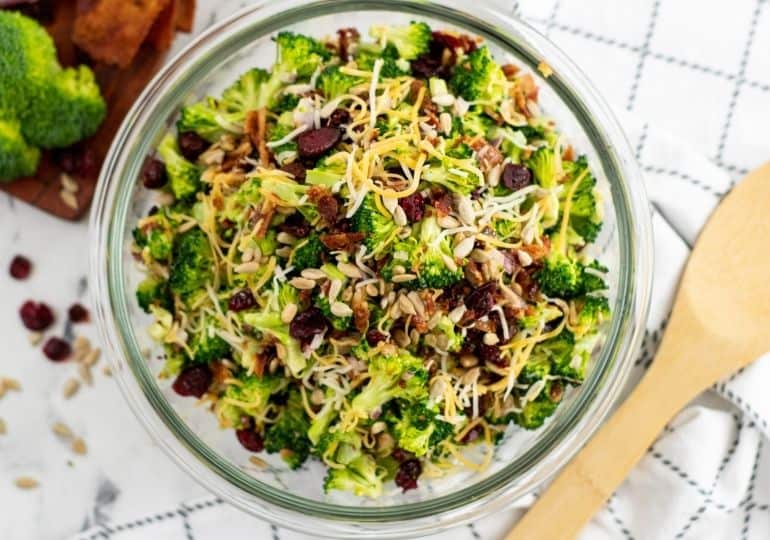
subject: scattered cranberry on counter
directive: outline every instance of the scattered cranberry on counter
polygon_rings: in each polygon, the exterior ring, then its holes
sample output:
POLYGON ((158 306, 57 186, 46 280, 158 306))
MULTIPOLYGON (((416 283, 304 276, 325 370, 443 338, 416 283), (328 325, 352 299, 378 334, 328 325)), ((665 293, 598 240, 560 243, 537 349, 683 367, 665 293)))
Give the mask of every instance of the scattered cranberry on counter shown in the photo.
POLYGON ((22 305, 19 312, 20 316, 25 327, 32 331, 42 331, 47 329, 54 322, 54 316, 52 311, 49 306, 41 302, 36 302, 29 300, 22 305))
POLYGON ((17 280, 23 280, 29 277, 32 269, 32 264, 29 259, 21 255, 17 255, 12 259, 9 270, 10 275, 17 280))
POLYGON ((75 323, 87 322, 89 319, 89 313, 87 309, 79 303, 75 303, 69 308, 68 313, 69 320, 75 323))
POLYGON ((43 347, 43 352, 48 359, 55 362, 60 362, 66 360, 71 354, 72 350, 70 344, 66 341, 57 337, 50 337, 45 343, 43 347))

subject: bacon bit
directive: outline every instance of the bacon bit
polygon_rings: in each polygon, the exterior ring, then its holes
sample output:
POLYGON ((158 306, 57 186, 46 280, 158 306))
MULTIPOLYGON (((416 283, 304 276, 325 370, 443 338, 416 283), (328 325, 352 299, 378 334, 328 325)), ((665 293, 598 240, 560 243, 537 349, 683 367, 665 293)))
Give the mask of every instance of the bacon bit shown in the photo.
POLYGON ((354 233, 347 232, 343 233, 337 233, 321 235, 320 238, 321 242, 330 250, 349 250, 353 248, 363 240, 365 236, 363 233, 354 233))
POLYGON ((265 355, 259 355, 259 354, 255 356, 255 360, 254 364, 253 371, 256 376, 260 378, 265 374, 265 370, 269 363, 269 358, 265 355))
POLYGON ((575 155, 575 151, 572 145, 568 145, 564 150, 562 155, 562 159, 565 160, 570 161, 574 161, 576 156, 575 155))
POLYGON ((221 165, 221 169, 224 171, 229 171, 236 167, 240 163, 242 159, 248 156, 252 153, 253 147, 249 137, 244 137, 236 148, 232 151, 226 154, 226 158, 221 165))
POLYGON ((297 161, 293 161, 295 162, 285 164, 280 168, 285 172, 291 174, 298 183, 304 183, 306 178, 306 169, 304 165, 297 161))
POLYGON ((270 162, 270 154, 267 148, 265 140, 266 124, 266 109, 264 107, 257 111, 248 111, 244 127, 244 130, 249 137, 252 145, 258 149, 260 161, 263 167, 268 167, 270 162))
POLYGON ((539 89, 532 75, 528 73, 523 75, 517 79, 518 86, 526 97, 531 100, 537 102, 538 98, 539 89))
POLYGON ((364 287, 358 287, 352 298, 352 304, 354 323, 357 330, 362 334, 366 332, 369 322, 370 311, 365 296, 364 287))
POLYGON ((266 199, 263 204, 259 212, 257 220, 255 224, 255 229, 254 234, 255 238, 260 239, 264 238, 269 228, 273 216, 275 212, 275 204, 272 199, 266 199))
POLYGON ((329 188, 325 186, 318 185, 314 185, 309 188, 307 194, 309 199, 312 203, 317 204, 323 198, 329 196, 333 196, 329 188))
POLYGON ((423 334, 427 333, 429 330, 428 325, 426 320, 419 315, 415 315, 412 319, 412 324, 414 328, 418 333, 423 334))
POLYGON ((338 37, 338 42, 339 56, 344 60, 349 60, 350 54, 351 44, 357 43, 360 39, 360 34, 356 28, 342 28, 337 31, 338 37))
POLYGON ((520 67, 516 65, 512 64, 506 64, 502 66, 503 73, 509 81, 514 79, 516 74, 520 71, 520 67))
POLYGON ((481 286, 485 281, 483 274, 477 263, 473 261, 469 261, 465 267, 465 274, 466 278, 471 285, 475 287, 481 286))
POLYGON ((496 124, 501 126, 505 124, 505 120, 500 113, 490 106, 486 106, 484 109, 485 114, 494 120, 496 124))
POLYGON ((213 374, 213 379, 215 383, 219 385, 224 384, 224 381, 231 377, 231 371, 224 362, 220 361, 216 361, 210 364, 211 370, 213 374))
POLYGON ((428 291, 424 290, 419 293, 419 295, 425 307, 425 313, 426 317, 430 318, 434 314, 436 310, 436 306, 433 295, 428 291))
POLYGON ((480 169, 486 173, 497 165, 503 162, 504 158, 503 154, 496 148, 490 144, 487 143, 477 150, 477 157, 480 169))
POLYGON ((410 85, 409 102, 414 103, 419 95, 421 89, 426 86, 424 81, 419 79, 414 79, 410 85))
POLYGON ((316 203, 319 213, 321 217, 327 225, 332 226, 336 223, 337 219, 339 205, 337 200, 333 195, 329 194, 321 197, 316 203))
POLYGON ((431 194, 431 204, 436 209, 438 217, 443 217, 449 215, 452 210, 452 197, 445 191, 439 191, 437 190, 431 194))
POLYGON ((543 241, 543 245, 537 245, 533 244, 525 245, 521 246, 521 250, 526 252, 534 261, 538 261, 544 259, 550 252, 551 245, 550 244, 550 239, 546 236, 544 236, 543 241))
POLYGON ((511 90, 513 99, 516 106, 517 110, 527 118, 531 118, 531 114, 527 105, 527 99, 521 87, 518 85, 511 90))

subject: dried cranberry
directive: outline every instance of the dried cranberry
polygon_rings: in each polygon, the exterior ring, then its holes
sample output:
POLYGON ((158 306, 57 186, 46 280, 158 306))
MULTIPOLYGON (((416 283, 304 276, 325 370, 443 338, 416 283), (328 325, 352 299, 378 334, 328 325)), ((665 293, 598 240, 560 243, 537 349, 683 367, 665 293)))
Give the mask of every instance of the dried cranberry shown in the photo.
POLYGON ((461 441, 464 445, 472 442, 478 439, 483 433, 483 427, 480 425, 476 425, 468 431, 468 433, 463 437, 461 441))
POLYGON ((199 398, 203 396, 211 384, 214 376, 208 366, 204 365, 196 365, 185 369, 178 375, 172 386, 173 389, 178 395, 186 397, 194 396, 199 398))
POLYGON ((71 347, 69 343, 61 338, 51 337, 46 342, 43 347, 43 352, 48 359, 55 362, 60 362, 67 359, 71 353, 71 347))
POLYGON ((369 330, 366 335, 367 342, 371 347, 375 347, 380 342, 386 341, 387 336, 381 332, 377 330, 369 330))
POLYGON ((298 183, 304 183, 306 179, 306 168, 303 164, 298 161, 293 162, 289 163, 282 166, 280 169, 291 174, 298 183))
POLYGON ((422 472, 422 467, 420 461, 416 459, 410 459, 401 463, 395 478, 396 485, 402 488, 404 492, 417 488, 417 480, 422 472))
POLYGON ((53 323, 54 319, 53 313, 49 306, 41 302, 40 303, 29 300, 21 306, 19 313, 23 323, 27 329, 34 331, 42 331, 46 329, 53 323))
POLYGON ((231 296, 231 297, 228 303, 228 307, 230 311, 238 312, 246 310, 256 306, 256 300, 250 289, 242 289, 231 296))
POLYGON ((530 169, 523 165, 508 163, 503 170, 501 177, 502 184, 508 189, 512 191, 517 191, 531 184, 532 182, 532 173, 530 169))
POLYGON ((77 159, 77 174, 82 177, 91 178, 97 177, 100 169, 100 164, 94 151, 90 148, 84 148, 79 151, 77 159))
POLYGON ((244 448, 252 452, 261 452, 264 448, 264 441, 260 434, 251 429, 241 429, 236 431, 237 439, 244 448))
POLYGON ((494 307, 495 301, 495 295, 497 291, 497 286, 495 282, 491 281, 471 291, 465 298, 465 304, 468 309, 473 311, 475 317, 478 318, 485 316, 494 307))
POLYGON ((297 212, 287 217, 283 224, 278 226, 279 231, 288 233, 297 238, 306 238, 311 232, 312 228, 309 222, 305 219, 303 215, 297 212))
POLYGON ((421 194, 417 192, 406 197, 398 199, 398 203, 403 210, 407 218, 408 222, 412 223, 419 222, 423 218, 425 210, 425 203, 421 194))
POLYGON ((337 128, 348 125, 351 121, 351 116, 349 112, 345 109, 336 109, 330 116, 327 121, 327 126, 337 128))
POLYGON ((520 285, 522 289, 523 297, 529 301, 537 301, 539 294, 539 285, 528 270, 532 267, 529 267, 517 273, 515 279, 516 283, 520 285))
POLYGON ((509 362, 507 359, 502 357, 500 348, 496 345, 487 345, 482 342, 477 344, 476 353, 482 362, 489 363, 502 367, 506 367, 509 362))
POLYGON ((207 141, 194 132, 183 132, 178 135, 178 140, 179 150, 186 159, 190 161, 196 161, 198 158, 209 146, 207 141))
POLYGON ((142 173, 142 179, 144 187, 150 189, 158 189, 166 185, 168 179, 165 165, 159 160, 151 157, 145 164, 142 173))
POLYGON ((466 282, 462 281, 457 283, 456 283, 445 289, 443 291, 437 300, 441 304, 446 306, 446 310, 449 311, 459 306, 462 302, 469 288, 466 282))
POLYGON ((12 259, 9 270, 10 275, 14 278, 20 280, 26 279, 30 275, 32 267, 31 261, 27 258, 18 254, 12 259))
POLYGON ((290 324, 290 335, 296 339, 303 343, 309 343, 315 335, 323 333, 327 328, 327 322, 322 313, 318 308, 312 307, 296 315, 290 324))
POLYGON ((426 54, 412 61, 411 66, 412 73, 416 78, 428 79, 432 77, 443 77, 447 75, 446 71, 443 66, 440 58, 435 58, 428 54, 426 54))
POLYGON ((320 157, 335 146, 341 139, 341 132, 338 128, 332 127, 322 127, 320 128, 307 131, 301 134, 297 139, 299 155, 304 159, 316 159, 320 157))
POLYGON ((74 323, 78 323, 88 321, 89 317, 89 313, 87 309, 79 303, 75 303, 69 308, 68 313, 69 320, 74 323))
POLYGON ((58 164, 62 171, 68 174, 74 174, 77 169, 77 158, 73 149, 69 148, 57 150, 54 151, 54 161, 58 164))
POLYGON ((147 215, 149 217, 156 215, 160 210, 158 206, 156 205, 154 205, 148 210, 147 215))

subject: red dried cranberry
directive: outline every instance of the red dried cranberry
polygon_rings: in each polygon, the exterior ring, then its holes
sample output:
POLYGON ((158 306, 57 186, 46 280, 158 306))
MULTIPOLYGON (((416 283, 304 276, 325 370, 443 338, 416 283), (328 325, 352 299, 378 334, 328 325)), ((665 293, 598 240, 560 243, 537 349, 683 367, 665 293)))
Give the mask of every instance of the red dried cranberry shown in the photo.
POLYGON ((278 230, 281 232, 285 232, 297 238, 306 238, 311 232, 312 228, 309 222, 305 219, 303 215, 297 212, 287 217, 283 224, 278 226, 278 230))
POLYGON ((400 463, 405 461, 410 460, 415 458, 414 454, 405 450, 401 448, 395 448, 391 454, 394 459, 400 463))
POLYGON ((327 126, 337 128, 348 125, 351 121, 351 116, 349 112, 345 109, 336 109, 330 116, 327 121, 327 126))
POLYGON ((508 163, 504 168, 501 177, 502 184, 508 189, 512 191, 517 191, 531 184, 532 182, 532 173, 530 169, 523 165, 508 163))
POLYGON ((386 341, 387 336, 381 332, 377 330, 369 330, 366 335, 367 342, 371 347, 375 347, 380 342, 386 341))
POLYGON ((289 163, 282 166, 280 169, 294 176, 294 179, 299 183, 304 183, 306 179, 306 169, 304 165, 298 161, 293 162, 289 163))
POLYGON ((87 178, 93 178, 97 177, 100 170, 100 164, 94 151, 90 148, 84 148, 80 150, 77 160, 77 174, 82 177, 87 178))
POLYGON ((315 335, 323 333, 327 328, 327 322, 322 313, 318 308, 312 307, 296 315, 290 324, 290 335, 296 339, 303 343, 309 343, 315 335))
POLYGON ((173 390, 180 396, 189 397, 191 396, 201 398, 205 393, 211 384, 214 376, 208 366, 204 365, 198 365, 184 369, 178 376, 172 386, 173 390))
POLYGON ((49 306, 41 302, 40 303, 29 300, 21 306, 19 313, 23 323, 27 329, 34 331, 42 331, 46 329, 53 323, 54 319, 53 313, 49 306))
POLYGON ((522 289, 523 297, 529 301, 537 301, 539 294, 539 285, 528 270, 532 267, 528 267, 517 273, 515 279, 516 283, 520 285, 522 289))
POLYGON ((61 338, 51 337, 45 343, 43 347, 43 352, 48 359, 55 362, 60 362, 65 360, 71 355, 71 347, 69 343, 61 338))
POLYGON ((476 318, 482 317, 489 313, 495 303, 495 295, 497 291, 497 286, 495 282, 490 281, 479 287, 471 291, 465 299, 465 304, 468 309, 472 310, 476 318))
POLYGON ((397 486, 401 487, 404 492, 417 488, 417 480, 422 472, 422 467, 420 461, 416 459, 410 459, 401 463, 395 478, 395 482, 397 486))
POLYGON ((244 448, 252 452, 261 452, 264 448, 264 442, 259 433, 251 429, 241 429, 236 431, 237 439, 244 448))
POLYGON ((423 218, 425 210, 425 202, 421 194, 416 192, 406 197, 398 199, 398 203, 403 210, 407 218, 408 222, 413 223, 419 222, 423 218))
POLYGON ((483 433, 483 427, 480 425, 476 425, 468 431, 468 433, 463 437, 461 441, 464 445, 472 442, 480 438, 483 433))
POLYGON ((477 343, 476 352, 481 361, 485 363, 490 363, 502 367, 506 367, 509 363, 508 359, 502 357, 500 348, 495 345, 487 345, 483 343, 477 343))
POLYGON ((230 311, 238 312, 246 310, 256 306, 256 300, 250 289, 242 289, 231 296, 231 297, 228 303, 228 307, 230 311))
POLYGON ((183 132, 178 135, 178 140, 179 150, 186 159, 190 161, 197 161, 198 157, 209 147, 207 141, 194 132, 183 132))
POLYGON ((27 258, 18 254, 12 259, 9 270, 10 275, 14 278, 20 280, 26 279, 30 275, 32 267, 31 261, 27 258))
POLYGON ((168 179, 165 165, 159 160, 151 157, 145 164, 142 173, 142 179, 144 187, 150 189, 158 189, 166 185, 168 179))
POLYGON ((341 139, 341 132, 338 128, 332 127, 322 127, 320 128, 307 131, 301 134, 297 139, 299 155, 304 159, 316 159, 320 157, 335 146, 341 139))
POLYGON ((469 287, 465 281, 460 281, 443 290, 443 291, 436 301, 446 306, 446 310, 449 311, 457 307, 462 303, 465 296, 469 289, 469 287))
POLYGON ((78 323, 88 321, 89 317, 89 313, 87 309, 79 303, 75 303, 69 308, 68 313, 69 320, 74 323, 78 323))
POLYGON ((446 75, 446 71, 440 59, 427 54, 412 61, 411 66, 412 73, 416 78, 428 79, 432 77, 442 77, 446 75))

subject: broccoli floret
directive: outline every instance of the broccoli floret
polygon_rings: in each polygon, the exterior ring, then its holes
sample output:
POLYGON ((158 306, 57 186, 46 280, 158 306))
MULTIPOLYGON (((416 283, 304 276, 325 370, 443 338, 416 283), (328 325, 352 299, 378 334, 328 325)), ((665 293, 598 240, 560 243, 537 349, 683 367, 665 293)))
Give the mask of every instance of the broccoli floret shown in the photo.
POLYGON ((476 176, 470 173, 463 171, 452 170, 451 166, 448 167, 435 160, 431 164, 431 165, 423 170, 422 179, 427 182, 440 185, 445 187, 451 191, 465 195, 468 195, 480 186, 480 179, 476 176))
MULTIPOLYGON (((272 152, 279 164, 282 165, 294 161, 298 155, 298 145, 295 139, 293 140, 272 148, 272 152)), ((268 130, 268 140, 272 142, 281 140, 293 130, 292 126, 281 123, 277 123, 268 130)))
POLYGON ((352 87, 360 83, 361 79, 341 72, 339 66, 328 66, 321 74, 318 80, 317 86, 322 92, 327 100, 331 100, 343 94, 347 94, 352 87))
POLYGON ((441 235, 441 229, 435 216, 425 217, 420 223, 417 235, 401 242, 397 242, 394 249, 394 255, 382 271, 383 277, 388 280, 392 280, 394 267, 398 265, 402 266, 410 273, 417 274, 417 279, 403 283, 406 287, 414 289, 427 288, 433 288, 442 289, 450 286, 462 279, 463 273, 459 266, 452 268, 447 265, 447 260, 454 260, 453 251, 446 236, 441 235), (406 261, 399 258, 402 254, 406 254, 406 261))
POLYGON ((571 366, 575 341, 575 336, 570 331, 565 329, 558 335, 536 345, 532 352, 532 360, 536 362, 545 360, 550 363, 550 370, 551 374, 577 379, 582 379, 582 375, 581 370, 571 366))
POLYGON ((200 333, 196 334, 191 341, 191 348, 193 352, 193 359, 196 363, 207 364, 214 361, 231 357, 232 350, 229 344, 215 332, 217 325, 213 317, 207 317, 200 333))
POLYGON ((231 113, 227 113, 218 109, 217 104, 211 97, 199 102, 182 108, 179 120, 177 122, 177 132, 194 132, 211 143, 218 141, 224 133, 242 134, 242 119, 231 113))
POLYGON ((542 426, 547 418, 553 414, 558 406, 558 402, 551 401, 548 396, 548 389, 549 385, 547 384, 545 389, 541 393, 535 400, 527 402, 520 412, 513 414, 513 421, 523 428, 530 430, 536 429, 542 426))
POLYGON ((191 303, 198 295, 205 294, 205 285, 212 278, 214 260, 208 238, 202 230, 194 228, 178 236, 175 240, 172 252, 172 261, 169 278, 169 286, 171 291, 187 303, 191 303))
POLYGON ((327 464, 332 463, 342 465, 347 465, 361 455, 362 442, 361 437, 356 431, 343 431, 336 428, 325 433, 320 438, 316 450, 317 455, 327 464))
POLYGON ((242 425, 242 417, 247 416, 258 417, 262 415, 269 403, 270 397, 284 389, 287 384, 287 379, 277 376, 265 375, 261 377, 249 376, 241 379, 236 383, 228 385, 224 393, 217 403, 217 410, 219 418, 228 426, 238 428, 242 425))
POLYGON ((315 300, 315 306, 321 310, 324 316, 331 324, 334 329, 342 331, 350 329, 353 321, 352 316, 340 317, 333 314, 331 310, 331 306, 328 299, 319 295, 315 300))
POLYGON ((23 137, 20 130, 19 121, 12 119, 0 119, 0 182, 11 180, 20 177, 33 175, 37 169, 40 157, 39 149, 28 144, 23 137))
POLYGON ((435 328, 442 332, 447 338, 448 343, 447 350, 449 352, 458 352, 462 347, 464 339, 455 323, 447 316, 442 316, 437 324, 435 328))
POLYGON ((473 157, 473 150, 470 146, 465 143, 461 142, 446 152, 446 155, 451 158, 458 159, 469 159, 473 157))
POLYGON ((593 242, 597 238, 602 226, 601 206, 595 178, 588 169, 588 165, 586 157, 582 156, 575 162, 564 162, 563 167, 568 177, 563 193, 572 195, 569 217, 569 226, 583 239, 584 243, 593 242), (573 186, 574 182, 579 182, 578 186, 573 186))
POLYGON ((167 262, 172 252, 174 238, 174 234, 172 226, 164 212, 159 212, 145 221, 140 229, 138 226, 133 232, 133 236, 137 247, 142 248, 147 248, 147 252, 152 259, 163 263, 167 262))
POLYGON ((519 326, 523 329, 536 329, 550 322, 563 317, 563 313, 561 309, 549 303, 543 302, 533 307, 528 307, 529 312, 518 320, 519 326))
POLYGON ((338 412, 332 399, 334 395, 333 391, 329 389, 325 394, 325 400, 321 410, 316 413, 316 417, 313 419, 307 432, 307 436, 314 445, 318 445, 320 440, 328 433, 328 428, 337 416, 338 412))
POLYGON ((423 402, 399 407, 401 416, 393 423, 393 431, 396 437, 398 447, 408 451, 420 457, 426 454, 430 449, 435 447, 442 441, 453 435, 454 431, 453 425, 436 418, 438 407, 429 407, 423 402))
POLYGON ((431 28, 425 22, 413 22, 406 26, 373 26, 370 30, 370 35, 381 42, 385 42, 390 45, 394 46, 397 50, 400 57, 407 60, 413 60, 428 52, 432 36, 431 28))
POLYGON ((277 232, 271 229, 267 233, 263 238, 256 240, 257 247, 259 247, 261 254, 268 256, 273 255, 278 247, 277 236, 277 232))
POLYGON ((492 57, 490 50, 486 47, 480 47, 459 62, 450 83, 456 94, 469 101, 488 101, 497 102, 503 99, 506 79, 502 70, 492 57))
POLYGON ((319 268, 323 260, 323 255, 325 248, 318 234, 313 232, 305 239, 300 242, 293 250, 290 260, 290 264, 298 272, 308 268, 319 268))
POLYGON ((273 100, 277 89, 276 81, 271 81, 270 73, 259 68, 253 68, 245 73, 234 83, 223 92, 219 107, 242 121, 248 111, 258 110, 264 107, 268 107, 273 100))
POLYGON ((264 194, 271 194, 281 200, 284 206, 295 208, 303 215, 308 222, 313 223, 319 218, 318 209, 306 196, 310 186, 297 183, 296 181, 283 177, 269 177, 262 180, 260 190, 264 194))
POLYGON ((383 491, 383 481, 386 471, 378 466, 374 458, 368 454, 361 454, 347 465, 344 469, 330 468, 324 481, 324 490, 327 492, 331 490, 339 490, 351 492, 358 496, 364 496, 374 498, 379 497, 383 491))
POLYGON ((280 115, 286 112, 293 111, 297 106, 299 104, 300 98, 297 94, 285 93, 278 97, 275 103, 272 108, 272 111, 277 114, 280 115))
POLYGON ((390 215, 385 215, 379 210, 375 201, 375 195, 368 193, 363 202, 352 218, 353 226, 354 231, 365 234, 364 242, 369 253, 380 253, 386 250, 391 246, 398 228, 390 215))
POLYGON ((307 432, 310 425, 302 403, 302 398, 299 391, 291 388, 286 404, 278 416, 277 420, 265 432, 265 449, 270 453, 280 452, 282 459, 293 469, 298 469, 310 454, 311 444, 307 436, 307 432))
POLYGON ((276 39, 278 51, 277 70, 283 73, 292 73, 301 78, 310 77, 322 63, 331 58, 331 52, 320 42, 310 37, 289 32, 280 32, 276 39))
POLYGON ((180 200, 188 200, 194 197, 201 187, 200 176, 200 169, 194 164, 186 160, 180 153, 175 137, 169 133, 162 140, 157 150, 160 157, 164 162, 169 181, 170 188, 175 197, 180 200))
POLYGON ((480 136, 487 139, 488 134, 497 126, 492 118, 482 112, 479 107, 473 107, 470 111, 461 118, 461 128, 462 134, 472 137, 480 136))
POLYGON ((372 71, 376 60, 380 59, 383 61, 380 71, 380 79, 390 79, 408 75, 410 71, 409 61, 400 59, 398 51, 393 45, 389 45, 383 48, 375 44, 363 44, 358 47, 356 62, 359 68, 363 70, 372 71))
POLYGON ((141 282, 138 286, 136 292, 137 301, 139 305, 145 312, 150 313, 150 306, 159 306, 169 311, 173 305, 167 281, 158 278, 148 277, 141 282))
POLYGON ((60 70, 41 91, 40 96, 20 114, 22 132, 28 141, 43 148, 66 147, 93 134, 102 122, 106 113, 106 106, 92 72, 87 66, 60 70))
POLYGON ((409 401, 424 400, 427 396, 427 384, 428 374, 424 368, 421 360, 405 351, 401 351, 397 354, 389 357, 380 355, 374 357, 369 360, 368 372, 370 376, 368 383, 352 401, 351 408, 363 417, 369 417, 371 413, 392 399, 399 398, 409 401))
POLYGON ((302 352, 300 345, 289 333, 289 325, 282 322, 279 312, 267 312, 265 313, 247 313, 243 315, 244 322, 260 332, 265 333, 270 335, 282 344, 285 349, 285 358, 282 359, 291 372, 293 376, 298 377, 302 376, 304 371, 307 366, 307 361, 302 352))
POLYGON ((558 297, 570 299, 593 292, 606 289, 606 285, 599 273, 603 273, 607 270, 594 263, 587 265, 580 261, 574 253, 568 253, 566 242, 561 234, 555 234, 552 239, 552 250, 546 258, 543 267, 536 272, 534 276, 544 294, 551 297, 558 297))
POLYGON ((315 168, 306 171, 306 183, 310 185, 322 185, 330 188, 343 179, 346 172, 346 165, 345 161, 340 159, 332 160, 328 158, 324 158, 317 163, 315 168))
POLYGON ((531 157, 527 160, 527 166, 531 169, 536 180, 539 185, 545 188, 549 188, 553 187, 557 184, 558 178, 556 167, 556 159, 553 149, 546 147, 541 147, 533 153, 531 157))
POLYGON ((610 315, 609 303, 606 297, 602 296, 595 296, 591 295, 584 298, 579 308, 577 319, 577 324, 573 325, 573 330, 577 338, 581 338, 586 335, 594 333, 598 328, 610 315))
POLYGON ((551 365, 547 357, 543 355, 536 357, 533 353, 528 360, 517 377, 516 382, 522 384, 531 385, 538 381, 546 378, 551 372, 551 365))

